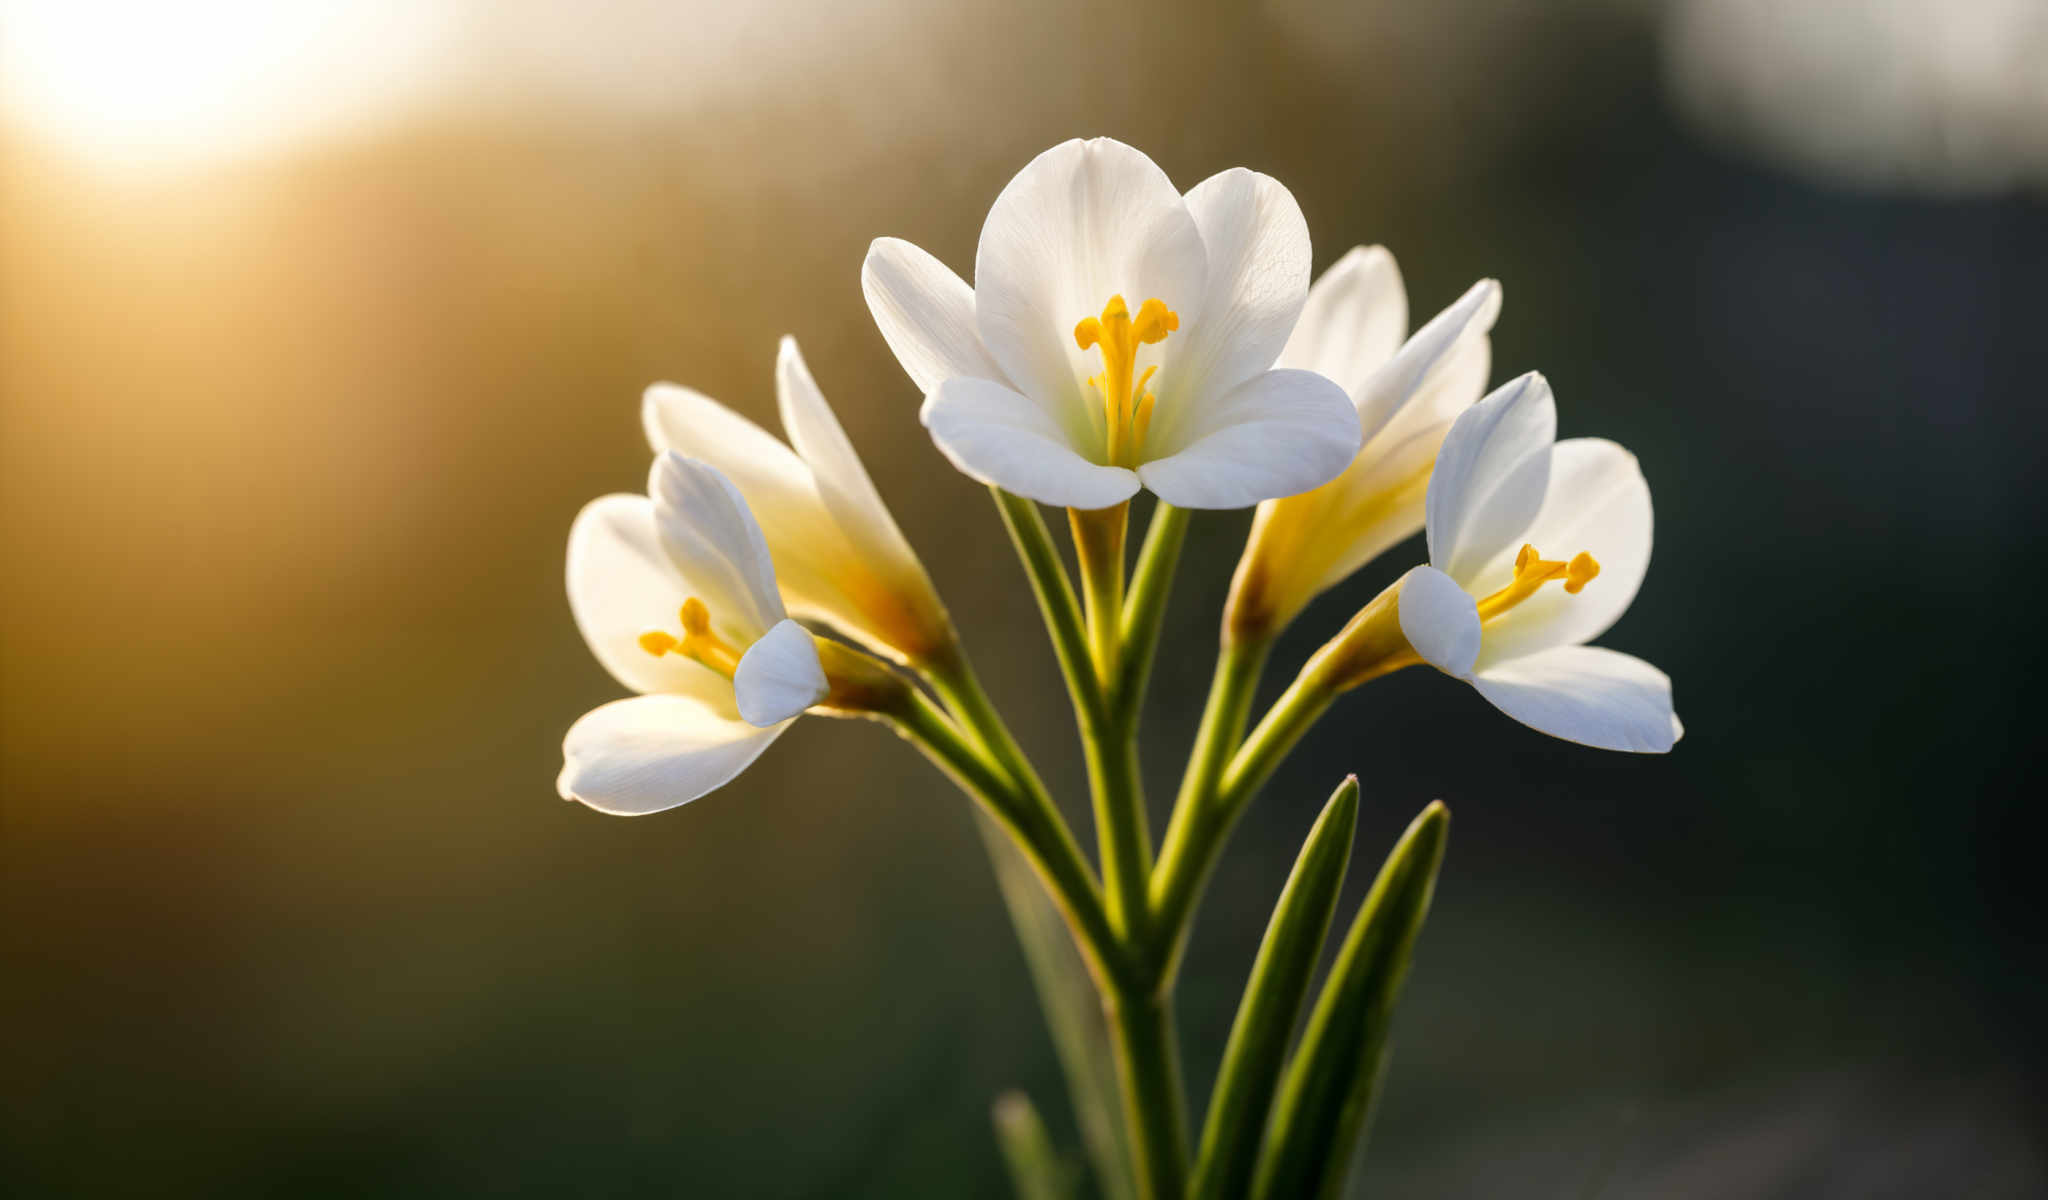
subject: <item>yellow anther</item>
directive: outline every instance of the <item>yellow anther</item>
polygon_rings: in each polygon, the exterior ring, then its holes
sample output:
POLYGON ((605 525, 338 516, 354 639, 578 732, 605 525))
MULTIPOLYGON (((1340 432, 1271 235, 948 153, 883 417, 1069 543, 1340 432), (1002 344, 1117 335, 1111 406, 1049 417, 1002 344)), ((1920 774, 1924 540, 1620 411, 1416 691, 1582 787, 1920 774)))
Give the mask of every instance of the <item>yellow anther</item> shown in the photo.
POLYGON ((640 635, 638 641, 643 650, 657 657, 670 653, 681 654, 731 679, 737 669, 741 653, 711 630, 711 619, 708 607, 699 598, 691 597, 680 607, 679 618, 685 635, 680 639, 661 631, 649 631, 640 635))
POLYGON ((1156 367, 1148 367, 1143 376, 1134 379, 1136 355, 1139 345, 1159 343, 1179 327, 1179 316, 1156 297, 1145 300, 1134 319, 1122 294, 1111 296, 1098 317, 1083 318, 1074 328, 1075 343, 1084 351, 1099 348, 1105 370, 1090 380, 1103 399, 1107 439, 1107 457, 1112 464, 1130 466, 1148 430, 1154 397, 1145 387, 1156 367))
POLYGON ((1589 553, 1580 552, 1568 562, 1543 559, 1535 546, 1525 543, 1516 556, 1514 578, 1508 585, 1479 601, 1477 607, 1481 622, 1492 621, 1537 592, 1544 584, 1553 580, 1562 580, 1566 593, 1575 594, 1600 573, 1600 565, 1589 553))

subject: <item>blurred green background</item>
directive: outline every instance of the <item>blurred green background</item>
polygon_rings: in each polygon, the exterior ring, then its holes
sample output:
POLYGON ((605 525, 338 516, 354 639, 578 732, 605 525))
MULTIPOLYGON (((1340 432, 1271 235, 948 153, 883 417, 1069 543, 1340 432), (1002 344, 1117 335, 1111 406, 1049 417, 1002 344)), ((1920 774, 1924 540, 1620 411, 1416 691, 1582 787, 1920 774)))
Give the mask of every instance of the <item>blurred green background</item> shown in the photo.
MULTIPOLYGON (((1184 187, 1233 164, 1279 176, 1309 216, 1319 269, 1359 242, 1395 251, 1419 322, 1482 275, 1504 282, 1494 378, 1546 371, 1568 436, 1600 433, 1639 452, 1659 506, 1658 557, 1636 607, 1606 640, 1670 671, 1689 736, 1668 759, 1601 755, 1527 733, 1447 678, 1409 671, 1348 698, 1251 810, 1202 911, 1178 1009, 1198 1106, 1274 895, 1323 797, 1347 770, 1367 781, 1352 900, 1401 826, 1433 796, 1456 813, 1450 855, 1405 1001, 1360 1194, 1427 1197, 2038 1196, 2048 1189, 2041 1092, 2045 937, 2035 675, 2043 664, 2042 269, 2048 266, 2048 17, 2026 0, 1182 5, 481 3, 5 3, 0 54, 0 852, 0 1170, 14 1195, 540 1194, 792 1197, 1002 1194, 988 1101, 1022 1086, 1072 1143, 1056 1065, 963 800, 876 727, 804 721, 733 787, 662 817, 617 821, 554 798, 560 734, 616 688, 581 647, 561 592, 563 537, 585 499, 642 485, 639 389, 674 378, 771 423, 774 338, 793 332, 954 611, 996 697, 1078 816, 1078 753, 1035 612, 984 496, 935 453, 857 288, 867 241, 904 235, 967 272, 986 205, 1030 155, 1071 135, 1113 134, 1146 149, 1184 187)), ((1170 792, 1209 673, 1219 603, 1248 515, 1196 521, 1146 726, 1154 806, 1170 792)), ((1278 653, 1269 687, 1419 553, 1419 539, 1312 608, 1278 653)))

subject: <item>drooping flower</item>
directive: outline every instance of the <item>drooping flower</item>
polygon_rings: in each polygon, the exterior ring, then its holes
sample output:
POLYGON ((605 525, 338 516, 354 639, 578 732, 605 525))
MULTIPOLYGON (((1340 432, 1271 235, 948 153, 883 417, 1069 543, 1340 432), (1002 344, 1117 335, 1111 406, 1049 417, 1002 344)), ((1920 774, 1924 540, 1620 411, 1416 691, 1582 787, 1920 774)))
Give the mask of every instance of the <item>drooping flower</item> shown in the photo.
POLYGON ((1236 634, 1268 635, 1286 625, 1317 595, 1423 527, 1425 494, 1432 464, 1452 421, 1483 393, 1490 366, 1489 332, 1500 309, 1500 285, 1483 279, 1406 340, 1408 305, 1401 277, 1392 255, 1381 246, 1353 248, 1317 280, 1279 363, 1320 373, 1342 385, 1355 407, 1364 444, 1342 473, 1318 489, 1261 503, 1232 585, 1225 626, 1236 634))
POLYGON ((560 795, 616 815, 639 815, 674 807, 719 787, 743 770, 800 714, 832 691, 811 634, 785 614, 767 544, 739 491, 714 468, 668 451, 654 461, 647 496, 611 495, 587 504, 571 528, 566 571, 569 600, 578 626, 593 653, 619 682, 641 695, 604 704, 577 721, 565 737, 560 795))
POLYGON ((758 519, 775 562, 783 596, 798 616, 819 620, 906 663, 925 663, 954 644, 955 632, 926 571, 895 522, 804 361, 793 338, 780 342, 775 377, 780 417, 791 444, 785 444, 750 421, 703 394, 671 383, 657 383, 645 391, 642 416, 647 436, 657 455, 670 449, 714 466, 735 484, 758 519))
POLYGON ((1555 442, 1556 411, 1550 387, 1532 372, 1509 383, 1465 411, 1445 438, 1428 488, 1426 523, 1430 565, 1413 569, 1398 584, 1397 614, 1402 635, 1424 661, 1471 684, 1503 713, 1546 734, 1600 748, 1644 752, 1667 752, 1682 735, 1666 674, 1638 658, 1586 644, 1609 628, 1627 608, 1645 576, 1653 540, 1650 493, 1634 456, 1615 443, 1591 437, 1555 442))
POLYGON ((1314 488, 1336 475, 1359 449, 1358 420, 1338 385, 1307 370, 1273 368, 1307 297, 1311 250, 1306 224, 1289 191, 1269 177, 1239 168, 1213 176, 1182 196, 1149 157, 1112 139, 1063 142, 1034 159, 1000 193, 982 229, 971 287, 931 255, 904 241, 876 240, 863 267, 863 290, 885 339, 926 397, 920 415, 940 448, 965 474, 1041 502, 1086 510, 1116 505, 1144 488, 1183 508, 1233 508, 1314 488))

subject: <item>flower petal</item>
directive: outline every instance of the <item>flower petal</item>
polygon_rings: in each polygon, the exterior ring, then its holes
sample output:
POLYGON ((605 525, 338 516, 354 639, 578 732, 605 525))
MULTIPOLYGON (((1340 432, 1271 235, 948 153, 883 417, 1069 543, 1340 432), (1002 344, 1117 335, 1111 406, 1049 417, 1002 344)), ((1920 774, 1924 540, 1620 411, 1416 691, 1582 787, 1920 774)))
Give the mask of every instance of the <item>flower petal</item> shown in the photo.
POLYGON ((921 393, 929 393, 946 379, 965 376, 1005 381, 1001 371, 984 350, 976 326, 974 291, 934 256, 905 240, 884 238, 872 242, 862 268, 862 289, 879 331, 921 393))
POLYGON ((564 766, 558 778, 558 793, 604 813, 626 816, 650 814, 686 803, 723 785, 751 764, 787 725, 762 729, 719 714, 685 696, 649 695, 607 703, 579 719, 564 738, 564 766))
POLYGON ((610 495, 588 503, 572 525, 568 546, 566 576, 568 598, 578 628, 595 657, 620 684, 640 693, 685 693, 724 711, 731 711, 731 690, 727 681, 698 663, 676 655, 653 656, 641 648, 638 635, 650 631, 679 632, 679 608, 690 592, 660 540, 652 501, 646 496, 610 495))
POLYGON ((701 598, 710 611, 714 627, 743 648, 786 617, 765 539, 739 491, 717 469, 669 450, 654 461, 649 487, 661 540, 690 594, 701 598))
POLYGON ((1360 395, 1370 374, 1394 355, 1407 332, 1408 308, 1403 282, 1393 255, 1382 246, 1354 247, 1311 285, 1298 321, 1276 365, 1315 371, 1332 379, 1354 397, 1360 395))
MULTIPOLYGON (((1646 573, 1651 553, 1653 521, 1649 489, 1634 455, 1610 440, 1583 438, 1558 442, 1553 451, 1546 497, 1523 539, 1551 558, 1567 558, 1584 550, 1600 564, 1600 573, 1575 596, 1551 585, 1531 596, 1489 625, 1482 658, 1490 664, 1553 647, 1590 642, 1614 624, 1630 605, 1646 573)), ((1482 595, 1505 585, 1513 576, 1513 551, 1505 551, 1475 577, 1474 592, 1482 595)))
MULTIPOLYGON (((1069 141, 1040 154, 1011 180, 992 206, 980 236, 975 267, 975 318, 982 345, 1013 387, 1053 415, 1059 428, 1073 432, 1091 427, 1086 380, 1100 369, 1093 354, 1084 355, 1072 335, 1078 321, 1099 314, 1112 295, 1122 294, 1134 312, 1149 298, 1161 298, 1189 325, 1198 319, 1207 263, 1201 235, 1181 196, 1166 175, 1141 152, 1108 138, 1069 141)), ((1089 444, 1074 434, 1065 438, 1079 450, 1089 444)))
POLYGON ((733 685, 738 711, 749 724, 766 728, 796 717, 829 694, 830 688, 811 633, 796 622, 785 618, 744 651, 734 676, 733 685))
POLYGON ((1512 543, 1528 528, 1544 498, 1555 431, 1555 403, 1546 380, 1533 371, 1515 379, 1472 406, 1454 423, 1438 454, 1427 493, 1426 518, 1430 564, 1466 584, 1502 549, 1512 543))
POLYGON ((642 420, 648 440, 657 457, 668 450, 711 465, 736 485, 764 527, 813 528, 827 517, 806 465, 790 447, 753 422, 706 395, 672 383, 656 383, 643 393, 642 420))
POLYGON ((1406 341, 1391 359, 1374 372, 1359 390, 1352 392, 1365 437, 1371 438, 1428 387, 1434 374, 1455 361, 1454 351, 1473 338, 1483 338, 1490 330, 1500 311, 1501 293, 1498 283, 1489 279, 1474 284, 1458 301, 1438 314, 1406 341))
POLYGON ((1598 748, 1623 751, 1660 753, 1669 751, 1684 731, 1673 710, 1670 680, 1662 671, 1635 657, 1598 647, 1567 646, 1550 649, 1485 668, 1472 679, 1474 686, 1500 710, 1521 723, 1552 736, 1598 748))
POLYGON ((1184 199, 1201 235, 1207 262, 1205 292, 1198 303, 1181 312, 1180 329, 1162 345, 1163 366, 1158 394, 1161 411, 1169 414, 1200 398, 1215 397, 1273 366, 1300 314, 1307 297, 1311 262, 1310 236, 1306 221, 1290 192, 1275 179, 1239 167, 1214 175, 1189 191, 1184 199))
POLYGON ((964 474, 1042 503, 1082 509, 1096 509, 1123 502, 1139 489, 1139 477, 1129 469, 1094 464, 1075 452, 1057 423, 1044 409, 1005 386, 990 381, 960 378, 947 381, 926 399, 920 415, 940 449, 964 474))
POLYGON ((1398 584, 1397 615, 1404 635, 1418 654, 1436 668, 1461 679, 1470 675, 1481 644, 1481 626, 1474 599, 1450 577, 1430 566, 1417 566, 1404 575, 1398 584))
POLYGON ((926 573, 877 490, 851 442, 813 378, 793 338, 782 339, 777 362, 777 392, 783 424, 797 452, 809 468, 819 497, 840 529, 873 568, 925 593, 933 592, 926 573))
MULTIPOLYGON (((1161 447, 1169 452, 1138 467, 1138 476, 1160 499, 1183 508, 1242 508, 1267 499, 1305 492, 1332 479, 1348 465, 1360 447, 1356 415, 1341 389, 1323 376, 1300 370, 1271 370, 1255 376, 1211 402, 1178 430, 1178 444, 1161 447)), ((1148 449, 1161 441, 1156 432, 1147 442, 1148 449)))

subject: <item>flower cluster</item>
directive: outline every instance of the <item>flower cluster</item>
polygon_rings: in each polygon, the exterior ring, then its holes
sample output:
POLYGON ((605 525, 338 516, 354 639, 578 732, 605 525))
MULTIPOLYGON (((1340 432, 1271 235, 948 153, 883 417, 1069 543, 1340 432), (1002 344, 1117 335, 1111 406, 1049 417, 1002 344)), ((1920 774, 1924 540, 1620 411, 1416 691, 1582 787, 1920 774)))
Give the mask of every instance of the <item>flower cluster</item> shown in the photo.
MULTIPOLYGON (((1610 441, 1555 438, 1555 403, 1542 376, 1526 373, 1483 398, 1502 289, 1485 279, 1410 335, 1403 279, 1385 248, 1354 248, 1311 285, 1309 230, 1287 188, 1252 170, 1226 170, 1183 193, 1141 152, 1110 139, 1067 142, 1035 158, 999 194, 980 234, 972 287, 931 255, 900 239, 874 242, 861 281, 878 328, 925 399, 920 414, 939 450, 965 474, 1020 497, 1075 510, 1112 509, 1146 488, 1167 505, 1207 510, 1259 505, 1226 611, 1226 638, 1269 640, 1317 595, 1424 528, 1430 560, 1401 578, 1395 600, 1324 655, 1347 683, 1420 661, 1467 681, 1508 716, 1557 737, 1615 750, 1667 751, 1681 734, 1665 676, 1637 658, 1586 646, 1624 612, 1646 572, 1651 544, 1650 496, 1634 457, 1610 441)), ((647 496, 607 496, 588 505, 571 530, 567 569, 570 604, 593 654, 637 698, 604 705, 577 723, 565 741, 561 793, 610 813, 647 813, 686 802, 728 781, 805 709, 891 694, 867 660, 811 632, 824 629, 914 672, 957 656, 957 637, 927 574, 885 506, 791 339, 784 339, 774 375, 788 445, 706 396, 668 383, 647 390, 642 413, 655 460, 647 496)))

